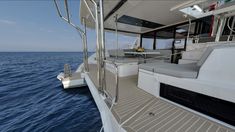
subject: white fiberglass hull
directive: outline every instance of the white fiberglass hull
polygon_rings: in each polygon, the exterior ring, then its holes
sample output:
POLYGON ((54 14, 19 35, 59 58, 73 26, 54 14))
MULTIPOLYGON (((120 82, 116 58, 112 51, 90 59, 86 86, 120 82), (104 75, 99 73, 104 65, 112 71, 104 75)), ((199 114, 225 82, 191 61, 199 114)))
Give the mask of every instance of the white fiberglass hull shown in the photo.
POLYGON ((62 83, 64 89, 75 88, 79 88, 85 86, 86 86, 86 82, 85 82, 84 78, 81 78, 80 73, 76 72, 78 73, 75 72, 72 76, 73 77, 64 78, 64 74, 62 73, 60 73, 57 77, 62 83))

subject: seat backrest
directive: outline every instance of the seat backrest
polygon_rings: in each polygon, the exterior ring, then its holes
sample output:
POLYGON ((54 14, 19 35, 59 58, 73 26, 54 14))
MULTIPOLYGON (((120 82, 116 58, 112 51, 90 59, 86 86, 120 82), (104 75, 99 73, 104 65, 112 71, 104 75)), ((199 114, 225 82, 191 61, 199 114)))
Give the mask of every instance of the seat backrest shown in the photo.
POLYGON ((235 45, 233 44, 222 44, 224 45, 219 45, 211 46, 207 47, 207 48, 203 54, 202 55, 200 59, 197 63, 197 66, 201 67, 205 61, 206 61, 208 57, 212 52, 214 49, 227 48, 231 47, 235 47, 235 45))

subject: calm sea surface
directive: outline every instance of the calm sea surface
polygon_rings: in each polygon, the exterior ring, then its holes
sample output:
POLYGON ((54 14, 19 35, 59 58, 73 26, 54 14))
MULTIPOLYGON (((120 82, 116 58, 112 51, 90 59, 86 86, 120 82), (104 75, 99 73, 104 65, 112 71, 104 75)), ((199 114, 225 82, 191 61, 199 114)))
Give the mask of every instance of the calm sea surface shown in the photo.
POLYGON ((15 131, 23 132, 21 131, 31 132, 35 131, 40 132, 50 131, 61 132, 69 131, 67 132, 98 131, 102 126, 99 112, 87 87, 79 89, 75 89, 63 90, 62 85, 56 77, 59 73, 63 71, 63 67, 65 63, 69 63, 74 71, 82 61, 82 53, 0 53, 0 131, 4 132, 15 131))

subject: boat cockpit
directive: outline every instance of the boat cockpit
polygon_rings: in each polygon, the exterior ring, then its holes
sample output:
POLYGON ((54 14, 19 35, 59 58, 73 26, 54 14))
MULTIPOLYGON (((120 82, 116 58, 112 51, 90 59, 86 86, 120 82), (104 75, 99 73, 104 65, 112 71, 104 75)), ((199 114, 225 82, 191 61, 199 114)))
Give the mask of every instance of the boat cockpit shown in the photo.
MULTIPOLYGON (((59 16, 79 31, 83 42, 84 63, 80 66, 76 72, 81 76, 79 83, 86 83, 90 90, 93 96, 101 115, 104 131, 181 131, 235 131, 235 69, 235 61, 233 61, 235 56, 235 0, 193 0, 167 1, 163 0, 149 1, 123 0, 80 0, 80 20, 85 29, 75 25, 71 22, 67 0, 65 0, 65 7, 66 17, 62 16, 57 2, 54 0, 59 16), (87 51, 86 28, 96 29, 96 52, 88 58, 87 51), (118 40, 119 34, 130 36, 136 36, 136 41, 132 44, 131 48, 125 49, 120 49, 118 40), (105 33, 114 33, 116 41, 113 45, 112 49, 106 49, 105 33)), ((75 81, 62 78, 62 83, 68 87, 77 83, 75 81)))

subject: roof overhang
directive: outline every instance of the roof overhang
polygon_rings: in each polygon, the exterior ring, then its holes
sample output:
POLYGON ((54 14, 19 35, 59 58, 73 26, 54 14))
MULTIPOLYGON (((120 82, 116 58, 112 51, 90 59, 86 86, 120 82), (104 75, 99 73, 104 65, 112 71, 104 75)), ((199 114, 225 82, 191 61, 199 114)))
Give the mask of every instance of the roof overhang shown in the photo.
MULTIPOLYGON (((145 0, 141 1, 131 0, 104 0, 104 17, 105 19, 104 24, 104 28, 107 30, 114 31, 115 29, 115 15, 118 14, 118 29, 120 32, 140 34, 156 28, 159 28, 163 26, 181 22, 188 20, 183 15, 183 13, 178 10, 171 11, 171 9, 177 5, 183 4, 183 3, 189 1, 187 0, 169 0, 171 1, 165 0, 145 0)), ((80 9, 80 18, 84 18, 83 17, 87 19, 87 27, 91 28, 95 28, 95 23, 93 19, 91 13, 95 14, 94 6, 90 0, 81 0, 80 9)))

